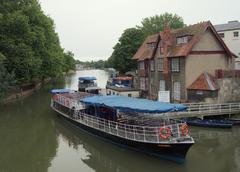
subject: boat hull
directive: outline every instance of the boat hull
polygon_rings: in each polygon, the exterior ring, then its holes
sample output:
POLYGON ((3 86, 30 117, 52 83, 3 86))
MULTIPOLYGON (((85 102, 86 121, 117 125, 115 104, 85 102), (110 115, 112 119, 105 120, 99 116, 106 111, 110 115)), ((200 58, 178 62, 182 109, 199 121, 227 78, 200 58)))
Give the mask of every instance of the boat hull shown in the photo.
POLYGON ((228 122, 230 123, 225 122, 210 120, 186 120, 186 122, 188 125, 201 127, 216 128, 231 128, 233 124, 233 123, 228 122))
POLYGON ((189 149, 194 143, 166 143, 162 144, 156 143, 152 143, 140 142, 132 140, 127 139, 101 131, 78 122, 71 118, 60 113, 55 109, 53 108, 58 114, 61 117, 70 122, 74 125, 78 127, 83 131, 88 133, 108 142, 110 142, 119 146, 130 149, 136 151, 162 158, 174 161, 178 163, 184 163, 185 159, 185 157, 189 149))

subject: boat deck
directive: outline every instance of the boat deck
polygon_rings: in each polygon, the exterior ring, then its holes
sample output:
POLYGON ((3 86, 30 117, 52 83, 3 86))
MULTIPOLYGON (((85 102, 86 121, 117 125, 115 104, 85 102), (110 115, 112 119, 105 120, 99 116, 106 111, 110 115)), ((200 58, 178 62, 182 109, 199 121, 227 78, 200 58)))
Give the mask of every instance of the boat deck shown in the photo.
POLYGON ((63 96, 65 98, 67 98, 75 100, 79 100, 88 96, 92 96, 95 95, 90 93, 84 92, 75 92, 71 93, 64 93, 60 95, 63 96))

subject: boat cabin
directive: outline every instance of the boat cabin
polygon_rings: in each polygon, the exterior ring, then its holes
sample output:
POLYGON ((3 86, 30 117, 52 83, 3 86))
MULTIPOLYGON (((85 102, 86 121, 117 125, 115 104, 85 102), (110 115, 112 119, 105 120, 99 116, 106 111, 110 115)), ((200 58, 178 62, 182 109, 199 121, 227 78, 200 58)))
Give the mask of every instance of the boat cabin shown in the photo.
POLYGON ((125 76, 121 77, 118 77, 110 78, 107 83, 106 90, 107 95, 114 95, 125 96, 137 98, 139 97, 139 90, 133 87, 133 77, 125 76))
POLYGON ((97 78, 95 77, 79 77, 78 86, 78 91, 85 92, 87 92, 95 94, 99 94, 99 91, 102 90, 98 87, 96 82, 97 78))

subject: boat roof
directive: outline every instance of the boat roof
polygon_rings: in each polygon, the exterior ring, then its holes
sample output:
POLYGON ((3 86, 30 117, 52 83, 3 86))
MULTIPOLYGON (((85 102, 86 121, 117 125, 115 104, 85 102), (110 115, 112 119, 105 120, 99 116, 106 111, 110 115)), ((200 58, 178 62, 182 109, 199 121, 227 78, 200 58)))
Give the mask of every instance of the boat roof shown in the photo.
POLYGON ((112 79, 116 80, 132 80, 132 77, 124 76, 126 77, 116 77, 112 79))
POLYGON ((181 111, 186 110, 187 106, 180 104, 174 104, 156 101, 149 100, 145 99, 140 99, 123 96, 93 96, 89 97, 86 97, 80 100, 80 101, 85 103, 89 105, 100 106, 104 106, 111 107, 123 112, 130 112, 149 113, 164 113, 174 111, 181 111))
POLYGON ((88 81, 97 80, 97 78, 95 77, 79 77, 79 80, 87 80, 88 81))
POLYGON ((55 89, 51 90, 51 93, 55 94, 62 93, 69 93, 74 92, 70 89, 55 89))

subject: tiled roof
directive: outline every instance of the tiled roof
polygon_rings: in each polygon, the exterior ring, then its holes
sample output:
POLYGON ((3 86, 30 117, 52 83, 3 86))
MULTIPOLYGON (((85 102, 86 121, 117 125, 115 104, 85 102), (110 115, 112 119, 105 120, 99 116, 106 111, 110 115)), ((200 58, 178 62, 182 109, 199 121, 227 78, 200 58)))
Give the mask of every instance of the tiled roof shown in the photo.
POLYGON ((186 44, 178 45, 176 45, 176 42, 169 48, 167 56, 170 57, 179 57, 183 56, 184 57, 188 55, 188 54, 196 43, 200 40, 201 37, 208 27, 209 26, 209 22, 203 22, 201 23, 200 23, 183 28, 174 30, 171 31, 175 38, 188 35, 192 36, 191 40, 186 44))
POLYGON ((202 73, 187 89, 192 90, 206 90, 213 91, 218 90, 218 87, 215 81, 215 78, 211 75, 205 72, 206 73, 202 73))
POLYGON ((150 43, 156 43, 158 42, 159 34, 154 34, 156 35, 152 35, 148 37, 147 38, 141 46, 133 57, 133 59, 136 59, 140 61, 141 60, 147 59, 151 59, 153 56, 155 50, 153 49, 155 48, 149 48, 148 45, 150 43))
MULTIPOLYGON (((188 55, 192 49, 195 44, 199 41, 207 29, 211 29, 216 38, 223 47, 229 56, 230 57, 232 57, 232 54, 225 44, 219 36, 210 22, 209 21, 207 22, 203 22, 182 28, 169 31, 172 38, 172 43, 170 47, 168 47, 167 52, 167 57, 184 57, 188 55), (184 44, 176 45, 176 37, 187 36, 191 37, 190 41, 188 43, 184 44)), ((155 54, 154 53, 159 51, 154 50, 154 48, 150 48, 148 47, 148 43, 159 42, 160 38, 163 38, 165 33, 167 32, 161 32, 158 34, 156 34, 148 37, 141 46, 136 53, 133 58, 134 59, 140 60, 149 59, 153 58, 155 54)), ((155 47, 158 48, 160 47, 155 47)))
POLYGON ((216 31, 221 32, 219 31, 233 30, 240 29, 240 22, 236 21, 235 22, 231 22, 224 24, 215 25, 214 28, 215 26, 216 31))

